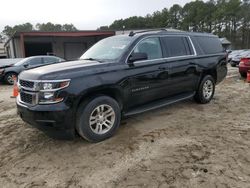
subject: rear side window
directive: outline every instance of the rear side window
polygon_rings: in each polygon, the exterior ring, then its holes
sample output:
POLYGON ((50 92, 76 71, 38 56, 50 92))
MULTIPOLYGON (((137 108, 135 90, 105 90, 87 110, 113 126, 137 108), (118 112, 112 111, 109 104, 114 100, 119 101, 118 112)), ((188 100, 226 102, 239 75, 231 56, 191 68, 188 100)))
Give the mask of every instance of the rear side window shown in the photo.
POLYGON ((216 37, 210 37, 199 36, 195 37, 197 41, 197 42, 202 50, 205 54, 214 54, 223 52, 223 48, 220 40, 216 37))
POLYGON ((166 55, 168 57, 176 57, 180 56, 193 55, 193 50, 191 50, 190 46, 191 46, 188 42, 187 37, 177 36, 167 36, 162 38, 163 43, 164 43, 166 55))

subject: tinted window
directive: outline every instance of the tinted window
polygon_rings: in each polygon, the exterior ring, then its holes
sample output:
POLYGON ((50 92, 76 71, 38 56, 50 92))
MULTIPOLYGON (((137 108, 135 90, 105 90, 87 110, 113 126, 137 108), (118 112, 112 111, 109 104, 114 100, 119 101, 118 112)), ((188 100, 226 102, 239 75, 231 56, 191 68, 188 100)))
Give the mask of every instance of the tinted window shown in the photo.
POLYGON ((180 56, 184 56, 193 54, 193 50, 191 53, 190 48, 190 46, 188 42, 186 37, 174 36, 167 36, 162 38, 165 48, 167 57, 173 57, 180 56))
POLYGON ((205 54, 212 54, 219 53, 223 52, 223 50, 221 42, 217 37, 210 37, 198 36, 200 37, 196 37, 197 41, 197 42, 202 50, 203 50, 205 54))
POLYGON ((42 58, 33 58, 29 60, 28 64, 32 66, 37 65, 43 64, 42 63, 42 58))
POLYGON ((52 57, 45 57, 43 58, 44 64, 49 64, 56 63, 60 62, 58 58, 52 57))
POLYGON ((162 55, 162 51, 160 43, 159 38, 147 38, 140 42, 139 43, 136 47, 134 51, 135 52, 146 53, 148 55, 148 59, 158 59, 163 57, 162 55))

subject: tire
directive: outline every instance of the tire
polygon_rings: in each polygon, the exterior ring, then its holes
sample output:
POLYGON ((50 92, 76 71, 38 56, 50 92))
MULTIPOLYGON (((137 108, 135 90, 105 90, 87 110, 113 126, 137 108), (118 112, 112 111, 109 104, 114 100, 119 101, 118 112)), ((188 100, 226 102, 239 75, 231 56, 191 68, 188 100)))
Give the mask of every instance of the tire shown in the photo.
POLYGON ((77 119, 76 128, 79 135, 83 138, 91 142, 99 142, 104 140, 114 135, 115 132, 118 128, 120 124, 121 116, 121 111, 118 103, 113 98, 106 96, 98 96, 93 99, 82 103, 79 108, 77 114, 77 119))
POLYGON ((236 63, 231 62, 230 65, 231 63, 231 67, 236 67, 236 63))
POLYGON ((7 73, 4 77, 4 81, 9 85, 13 85, 14 81, 13 83, 13 76, 16 76, 17 78, 17 74, 13 72, 9 73, 7 73))
POLYGON ((210 75, 206 75, 201 81, 198 90, 196 91, 195 98, 194 96, 195 101, 201 104, 205 104, 210 102, 214 95, 215 89, 215 83, 214 78, 210 75))

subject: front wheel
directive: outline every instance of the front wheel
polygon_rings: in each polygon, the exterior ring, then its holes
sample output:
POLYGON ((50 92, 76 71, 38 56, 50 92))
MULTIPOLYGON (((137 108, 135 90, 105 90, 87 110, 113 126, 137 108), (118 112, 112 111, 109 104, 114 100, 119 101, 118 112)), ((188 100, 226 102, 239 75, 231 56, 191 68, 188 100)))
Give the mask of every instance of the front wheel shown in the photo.
POLYGON ((15 73, 7 73, 4 78, 5 82, 10 85, 13 85, 14 83, 14 78, 16 77, 17 79, 17 74, 15 73))
POLYGON ((215 88, 215 82, 213 77, 209 75, 208 75, 204 77, 200 83, 199 87, 194 98, 197 102, 202 104, 209 103, 213 97, 214 96, 215 88))
POLYGON ((87 102, 83 102, 80 106, 78 110, 77 117, 77 121, 76 128, 80 136, 91 142, 98 142, 106 139, 112 136, 120 125, 121 113, 119 105, 113 98, 106 96, 99 96, 87 102))

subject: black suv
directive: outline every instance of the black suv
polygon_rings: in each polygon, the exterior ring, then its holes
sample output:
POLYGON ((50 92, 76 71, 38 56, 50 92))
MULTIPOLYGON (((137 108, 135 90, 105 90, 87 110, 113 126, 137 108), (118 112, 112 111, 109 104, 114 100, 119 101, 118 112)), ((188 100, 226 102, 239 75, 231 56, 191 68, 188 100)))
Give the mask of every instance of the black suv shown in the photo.
POLYGON ((188 99, 193 98, 199 103, 207 103, 214 97, 215 85, 223 80, 227 73, 227 55, 224 51, 218 37, 211 34, 180 32, 172 32, 164 30, 142 32, 136 33, 132 32, 128 35, 115 36, 104 39, 97 43, 83 54, 80 60, 45 66, 22 72, 19 77, 20 94, 17 100, 18 113, 24 121, 42 130, 51 136, 58 138, 73 138, 76 132, 81 136, 89 141, 96 142, 104 140, 113 135, 119 126, 122 117, 139 113, 188 99))

